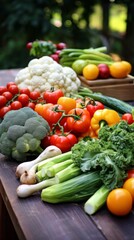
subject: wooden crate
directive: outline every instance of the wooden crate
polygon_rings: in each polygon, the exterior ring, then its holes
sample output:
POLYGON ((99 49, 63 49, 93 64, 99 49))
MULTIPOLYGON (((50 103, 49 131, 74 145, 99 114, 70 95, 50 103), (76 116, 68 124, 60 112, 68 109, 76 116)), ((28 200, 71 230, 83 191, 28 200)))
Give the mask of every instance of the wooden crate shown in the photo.
POLYGON ((79 76, 80 79, 82 83, 82 86, 89 87, 92 91, 96 92, 100 92, 105 95, 117 98, 124 101, 130 101, 134 100, 134 77, 130 75, 129 76, 123 79, 112 79, 114 78, 104 79, 90 80, 90 81, 85 79, 83 76, 79 76))

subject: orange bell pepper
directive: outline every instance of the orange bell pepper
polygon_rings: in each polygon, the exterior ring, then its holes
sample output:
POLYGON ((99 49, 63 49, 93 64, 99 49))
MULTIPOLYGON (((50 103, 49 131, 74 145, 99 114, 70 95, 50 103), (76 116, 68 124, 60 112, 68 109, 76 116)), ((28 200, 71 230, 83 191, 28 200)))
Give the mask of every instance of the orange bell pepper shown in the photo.
POLYGON ((99 131, 102 126, 107 125, 111 126, 115 124, 120 122, 121 119, 119 115, 115 110, 108 109, 104 108, 106 109, 101 109, 96 111, 91 119, 91 126, 94 131, 96 134, 97 136, 99 131))

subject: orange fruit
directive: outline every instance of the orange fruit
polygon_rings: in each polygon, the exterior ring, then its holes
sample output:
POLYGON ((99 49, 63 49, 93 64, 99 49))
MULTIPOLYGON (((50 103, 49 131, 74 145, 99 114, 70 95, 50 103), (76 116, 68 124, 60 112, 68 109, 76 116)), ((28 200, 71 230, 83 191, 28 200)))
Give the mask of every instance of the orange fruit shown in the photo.
POLYGON ((131 65, 129 62, 125 61, 120 61, 112 63, 109 67, 111 76, 114 78, 123 78, 127 77, 127 76, 131 71, 132 66, 131 65))
POLYGON ((106 201, 107 207, 110 212, 115 215, 119 216, 123 216, 129 214, 132 209, 133 204, 133 200, 131 195, 129 191, 123 188, 119 188, 112 190, 109 194, 106 201))
POLYGON ((130 178, 126 180, 123 185, 123 188, 128 190, 132 196, 133 200, 134 203, 134 178, 130 178))
POLYGON ((83 69, 83 76, 84 76, 86 80, 93 80, 97 79, 97 78, 99 74, 99 69, 97 65, 93 64, 90 64, 86 65, 83 69))

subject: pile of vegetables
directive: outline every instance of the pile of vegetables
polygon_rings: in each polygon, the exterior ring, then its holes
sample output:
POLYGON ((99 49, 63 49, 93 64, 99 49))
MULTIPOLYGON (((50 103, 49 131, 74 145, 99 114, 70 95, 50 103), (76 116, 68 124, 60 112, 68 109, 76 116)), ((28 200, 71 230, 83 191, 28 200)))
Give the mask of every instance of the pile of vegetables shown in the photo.
POLYGON ((77 91, 81 83, 76 73, 72 68, 68 67, 63 67, 51 58, 52 57, 46 56, 44 56, 40 58, 39 59, 35 58, 30 61, 27 67, 26 67, 19 71, 15 79, 15 82, 21 90, 23 88, 27 88, 31 91, 38 91, 41 93, 47 90, 49 90, 53 87, 56 91, 56 89, 60 89, 62 90, 64 94, 68 95, 71 93, 69 92, 77 91))
MULTIPOLYGON (((95 213, 100 207, 106 203, 108 195, 112 190, 122 188, 124 181, 126 178, 128 169, 134 168, 134 124, 129 124, 123 120, 112 126, 104 126, 100 130, 97 138, 86 138, 81 140, 72 147, 71 151, 64 153, 60 153, 56 156, 47 159, 35 164, 30 169, 26 170, 23 163, 19 165, 16 171, 23 165, 23 170, 19 176, 21 183, 17 189, 17 193, 18 197, 23 198, 27 197, 41 190, 41 197, 42 201, 51 203, 70 202, 77 202, 86 201, 84 205, 84 209, 86 213, 91 214, 95 213), (27 180, 31 179, 31 175, 37 180, 29 183, 27 180)), ((132 208, 132 201, 131 203, 131 210, 132 208)))

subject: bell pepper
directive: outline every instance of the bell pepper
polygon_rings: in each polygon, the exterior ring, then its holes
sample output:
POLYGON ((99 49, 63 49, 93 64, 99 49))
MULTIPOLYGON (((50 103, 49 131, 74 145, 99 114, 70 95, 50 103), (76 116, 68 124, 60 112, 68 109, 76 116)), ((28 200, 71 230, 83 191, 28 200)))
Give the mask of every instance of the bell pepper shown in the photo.
POLYGON ((101 127, 105 125, 107 125, 111 126, 119 122, 120 122, 121 119, 119 115, 115 110, 108 109, 104 108, 106 109, 100 109, 96 111, 95 112, 92 118, 91 119, 91 126, 94 131, 95 131, 96 135, 98 135, 98 133, 101 127))

